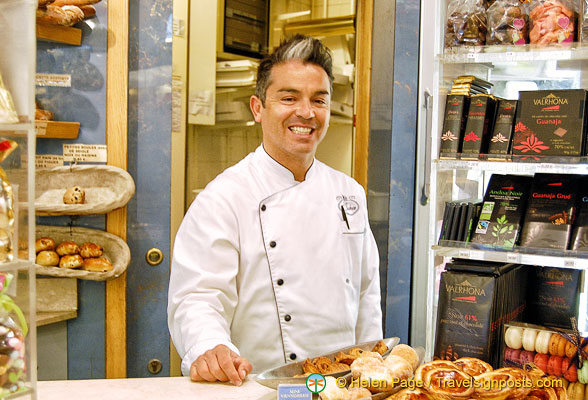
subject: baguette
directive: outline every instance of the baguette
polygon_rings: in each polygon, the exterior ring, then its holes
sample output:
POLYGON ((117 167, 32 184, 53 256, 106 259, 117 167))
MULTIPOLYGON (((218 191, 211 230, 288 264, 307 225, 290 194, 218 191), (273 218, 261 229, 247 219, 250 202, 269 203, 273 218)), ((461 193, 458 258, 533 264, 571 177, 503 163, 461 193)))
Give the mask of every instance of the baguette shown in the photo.
POLYGON ((71 26, 83 20, 84 14, 82 10, 75 6, 69 5, 62 7, 52 4, 48 4, 46 9, 37 9, 36 14, 37 22, 56 25, 71 26))
POLYGON ((83 5, 78 7, 83 11, 84 15, 84 18, 90 18, 95 16, 96 14, 96 9, 91 5, 83 5))
POLYGON ((80 6, 90 5, 98 3, 101 0, 56 0, 51 3, 51 5, 56 6, 63 6, 67 5, 80 6))

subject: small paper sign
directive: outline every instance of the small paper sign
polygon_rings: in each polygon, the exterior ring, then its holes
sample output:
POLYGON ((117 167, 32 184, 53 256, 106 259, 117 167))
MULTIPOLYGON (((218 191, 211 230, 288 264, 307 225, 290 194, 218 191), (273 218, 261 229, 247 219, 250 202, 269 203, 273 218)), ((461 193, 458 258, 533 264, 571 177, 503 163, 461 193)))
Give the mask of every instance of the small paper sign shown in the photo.
POLYGON ((107 162, 107 149, 106 145, 75 144, 63 144, 63 157, 65 162, 107 162))
POLYGON ((36 85, 39 86, 67 87, 71 87, 71 74, 36 74, 36 85))
POLYGON ((44 136, 46 135, 47 125, 48 124, 47 121, 35 121, 35 126, 36 136, 44 136))
POLYGON ((65 165, 64 164, 63 156, 59 155, 49 154, 44 154, 40 155, 36 155, 36 169, 44 169, 56 167, 65 165))
POLYGON ((277 397, 278 400, 312 400, 312 394, 304 384, 280 384, 278 388, 277 397))

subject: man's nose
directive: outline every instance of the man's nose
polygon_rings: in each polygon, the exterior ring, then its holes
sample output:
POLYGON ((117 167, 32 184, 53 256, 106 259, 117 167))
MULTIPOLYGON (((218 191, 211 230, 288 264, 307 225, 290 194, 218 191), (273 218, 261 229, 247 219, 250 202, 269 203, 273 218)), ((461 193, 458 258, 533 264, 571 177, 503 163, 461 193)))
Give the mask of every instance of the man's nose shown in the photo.
POLYGON ((298 116, 305 119, 310 119, 316 116, 310 100, 301 100, 298 105, 297 110, 297 116, 298 116))

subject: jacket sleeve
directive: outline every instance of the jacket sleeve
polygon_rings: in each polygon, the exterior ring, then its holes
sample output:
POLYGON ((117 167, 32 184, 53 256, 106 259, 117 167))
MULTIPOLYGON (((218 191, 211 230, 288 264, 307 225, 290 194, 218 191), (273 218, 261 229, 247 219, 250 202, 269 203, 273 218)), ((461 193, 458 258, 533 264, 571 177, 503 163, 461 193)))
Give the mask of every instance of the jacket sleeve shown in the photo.
MULTIPOLYGON (((383 338, 382 324, 381 297, 379 267, 379 257, 377 245, 369 225, 367 211, 365 213, 365 224, 366 228, 363 247, 361 271, 361 287, 357 322, 356 327, 356 342, 359 343, 383 338)), ((367 202, 364 201, 364 209, 367 209, 367 202)))
POLYGON ((212 191, 204 191, 199 194, 185 216, 176 236, 174 244, 168 296, 168 325, 173 342, 182 360, 181 367, 183 375, 189 375, 190 365, 203 353, 219 344, 224 344, 237 353, 238 349, 231 343, 230 327, 237 301, 236 278, 239 264, 238 231, 237 219, 227 202, 212 191))

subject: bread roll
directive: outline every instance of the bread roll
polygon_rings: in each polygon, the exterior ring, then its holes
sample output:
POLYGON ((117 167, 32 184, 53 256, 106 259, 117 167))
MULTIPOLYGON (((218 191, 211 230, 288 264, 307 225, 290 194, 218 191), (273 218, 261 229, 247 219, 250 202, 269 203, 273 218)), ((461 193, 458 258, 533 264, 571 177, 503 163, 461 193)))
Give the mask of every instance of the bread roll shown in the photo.
POLYGON ((95 243, 88 242, 84 243, 83 243, 80 249, 80 255, 84 258, 95 258, 99 257, 103 255, 103 248, 99 245, 95 243))
POLYGON ((406 380, 412 376, 414 371, 410 362, 403 358, 399 356, 395 355, 390 355, 384 360, 384 364, 388 369, 393 377, 397 378, 402 381, 402 380, 406 380))
POLYGON ((83 261, 83 270, 94 272, 107 272, 113 270, 113 266, 112 266, 111 262, 104 258, 88 258, 83 261))
POLYGON ((370 398, 372 394, 371 393, 368 389, 360 387, 351 387, 348 389, 349 395, 348 399, 349 398, 350 400, 359 399, 370 398))
POLYGON ((348 390, 344 387, 342 388, 338 386, 335 378, 328 375, 325 379, 325 389, 320 392, 320 399, 325 400, 334 400, 349 399, 349 394, 348 390))
POLYGON ((79 254, 80 250, 78 244, 72 241, 65 241, 60 243, 57 247, 56 251, 60 256, 69 255, 79 254))
POLYGON ((82 188, 78 186, 74 186, 67 189, 64 194, 63 199, 64 204, 83 204, 85 201, 85 192, 82 188))
POLYGON ((35 241, 35 248, 37 254, 41 251, 50 250, 55 250, 56 244, 54 240, 52 238, 48 237, 41 237, 35 241))
POLYGON ((398 344, 391 350, 390 354, 402 357, 404 359, 409 362, 413 369, 413 372, 418 367, 419 363, 419 357, 417 353, 411 346, 404 344, 398 344))
POLYGON ((36 264, 44 266, 56 266, 59 264, 60 258, 59 260, 59 255, 54 251, 49 250, 45 250, 39 252, 36 257, 36 264))
POLYGON ((59 262, 59 267, 62 268, 72 269, 73 268, 78 268, 82 266, 84 262, 83 258, 78 254, 73 254, 75 255, 68 255, 62 256, 59 262))

